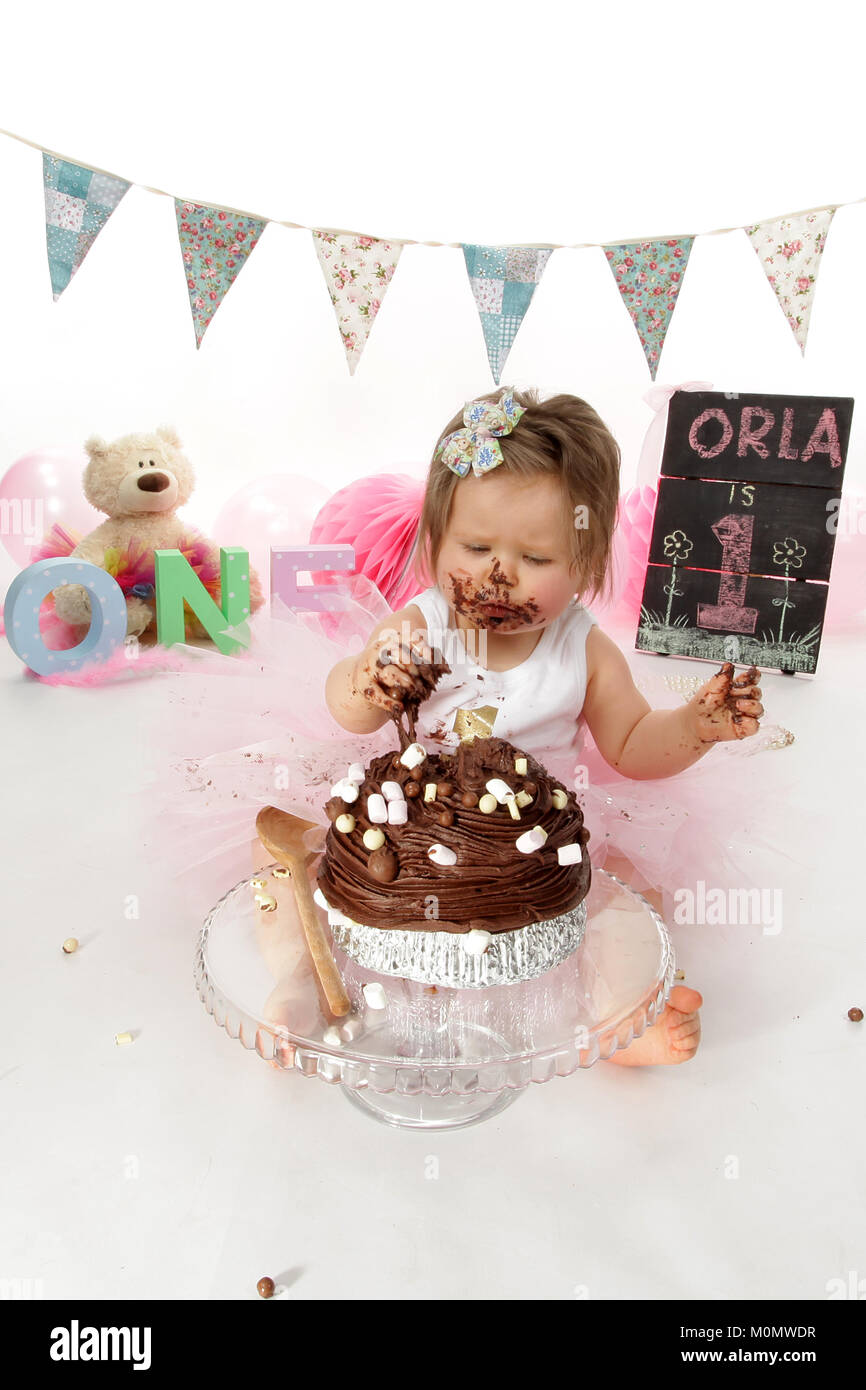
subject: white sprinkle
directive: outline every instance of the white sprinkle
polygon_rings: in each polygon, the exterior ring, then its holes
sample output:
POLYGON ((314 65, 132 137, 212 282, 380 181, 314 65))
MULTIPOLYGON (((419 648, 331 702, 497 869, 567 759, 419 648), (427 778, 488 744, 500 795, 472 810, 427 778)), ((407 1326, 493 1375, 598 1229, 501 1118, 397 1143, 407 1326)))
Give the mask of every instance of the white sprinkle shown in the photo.
POLYGON ((399 783, 394 781, 386 781, 382 783, 382 793, 388 802, 397 801, 405 800, 403 789, 399 783))
POLYGON ((387 998, 383 986, 377 982, 371 982, 363 986, 363 993, 368 1006, 372 1009, 379 1010, 384 1009, 387 1005, 387 998))
POLYGON ((435 843, 429 847, 427 853, 430 860, 434 863, 441 866, 450 866, 456 864, 457 860, 456 852, 448 847, 441 844, 435 843))
POLYGON ((493 939, 491 933, 482 929, 471 929, 461 940, 461 946, 465 953, 471 956, 481 956, 487 951, 493 939))
POLYGON ((558 861, 560 865, 569 865, 582 862, 582 852, 580 844, 576 842, 559 848, 558 847, 557 854, 558 861))
POLYGON ((519 775, 526 775, 528 768, 527 758, 523 757, 519 757, 515 759, 515 772, 519 775))
POLYGON ((388 802, 388 822, 393 825, 402 825, 407 823, 408 817, 408 807, 405 800, 395 801, 388 802))

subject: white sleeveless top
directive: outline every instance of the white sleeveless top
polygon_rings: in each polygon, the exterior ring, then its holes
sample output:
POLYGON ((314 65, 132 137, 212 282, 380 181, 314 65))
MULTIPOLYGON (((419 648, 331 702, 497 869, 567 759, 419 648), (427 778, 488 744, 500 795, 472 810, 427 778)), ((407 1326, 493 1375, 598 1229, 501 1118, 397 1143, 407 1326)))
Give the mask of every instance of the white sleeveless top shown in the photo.
POLYGON ((504 738, 537 757, 553 775, 563 780, 571 773, 580 745, 578 721, 585 698, 587 682, 586 637, 596 619, 576 600, 545 628, 532 654, 523 662, 507 671, 492 671, 478 663, 479 649, 465 646, 464 637, 471 643, 474 633, 463 634, 450 626, 450 609, 440 589, 432 587, 408 600, 404 606, 417 606, 425 619, 428 643, 443 654, 452 671, 441 678, 432 696, 421 705, 417 724, 419 739, 432 733, 448 747, 457 746, 460 736, 453 729, 457 709, 494 708, 497 712, 492 736, 504 738))

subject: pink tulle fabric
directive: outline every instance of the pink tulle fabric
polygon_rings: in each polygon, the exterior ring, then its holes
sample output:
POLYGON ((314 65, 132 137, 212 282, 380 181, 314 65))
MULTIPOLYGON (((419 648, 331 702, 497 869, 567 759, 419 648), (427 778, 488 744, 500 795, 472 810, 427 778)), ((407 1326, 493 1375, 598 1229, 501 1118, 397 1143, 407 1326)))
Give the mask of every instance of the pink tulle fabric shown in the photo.
MULTIPOLYGON (((345 774, 349 764, 398 746, 392 723, 364 738, 347 733, 330 716, 323 697, 326 677, 337 660, 360 649, 373 626, 392 611, 373 585, 358 575, 344 582, 345 610, 333 615, 327 633, 316 614, 292 614, 278 602, 250 619, 252 642, 245 655, 230 657, 192 647, 174 648, 184 659, 183 670, 162 675, 164 722, 145 799, 146 845, 174 875, 205 874, 220 892, 250 872, 256 813, 264 805, 274 805, 312 821, 317 828, 308 838, 311 850, 321 847, 327 822, 323 809, 333 783, 345 774)), ((768 750, 777 728, 768 725, 752 739, 717 746, 694 767, 671 779, 637 782, 621 777, 604 763, 581 720, 579 742, 546 762, 551 772, 577 791, 592 838, 589 846, 593 864, 600 868, 614 855, 625 856, 634 868, 628 879, 637 889, 660 889, 669 917, 676 891, 701 879, 722 889, 778 882, 781 859, 789 863, 805 852, 794 844, 773 844, 774 808, 791 782, 784 751, 768 750)), ((635 675, 637 683, 653 707, 674 707, 689 697, 671 688, 662 676, 635 675)), ((426 736, 422 705, 418 737, 426 736)), ((700 684, 713 672, 701 665, 700 684)))
POLYGON ((425 488, 424 481, 403 474, 380 474, 357 480, 335 493, 326 503, 317 516, 310 534, 311 543, 352 544, 355 550, 357 571, 372 582, 393 610, 399 609, 408 599, 429 583, 429 578, 420 582, 410 562, 417 534, 425 488))

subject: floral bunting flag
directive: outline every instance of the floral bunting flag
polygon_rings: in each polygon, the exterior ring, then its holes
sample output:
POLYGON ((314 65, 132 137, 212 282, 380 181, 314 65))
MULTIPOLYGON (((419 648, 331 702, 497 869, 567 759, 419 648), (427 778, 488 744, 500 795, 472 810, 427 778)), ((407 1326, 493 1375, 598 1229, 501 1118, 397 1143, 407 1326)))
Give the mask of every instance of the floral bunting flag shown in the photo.
POLYGON ((255 247, 267 222, 253 217, 211 208, 175 198, 175 209, 180 243, 196 338, 197 349, 223 299, 255 247))
POLYGON ((551 254, 551 249, 462 244, 467 272, 482 326, 490 368, 497 386, 510 350, 551 254))
POLYGON ((314 229, 312 233, 316 251, 336 315, 351 376, 355 372, 386 291, 393 277, 403 246, 403 242, 382 240, 366 235, 336 234, 314 229))
POLYGON ((603 248, 616 282, 636 329, 654 382, 664 341, 682 283, 694 238, 687 236, 656 241, 627 243, 603 248))
POLYGON ((745 231, 762 264, 764 271, 804 355, 816 282, 829 227, 836 208, 832 207, 791 217, 785 217, 745 227, 745 231))
POLYGON ((86 257, 96 238, 131 185, 125 180, 72 163, 42 151, 47 250, 53 297, 56 302, 86 257))

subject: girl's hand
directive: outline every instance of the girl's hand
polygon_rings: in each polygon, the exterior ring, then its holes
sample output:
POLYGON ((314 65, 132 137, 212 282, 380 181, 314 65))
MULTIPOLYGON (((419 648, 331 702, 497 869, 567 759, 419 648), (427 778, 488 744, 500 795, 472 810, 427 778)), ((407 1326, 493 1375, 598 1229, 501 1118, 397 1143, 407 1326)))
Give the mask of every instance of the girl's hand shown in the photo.
POLYGON ((754 665, 735 678, 733 664, 727 661, 720 671, 700 689, 686 707, 691 715, 696 735, 701 742, 708 743, 746 738, 758 732, 759 718, 764 712, 760 699, 760 675, 754 665))
POLYGON ((400 715, 403 711, 403 696, 416 688, 413 678, 418 676, 418 663, 429 663, 434 657, 421 632, 401 633, 394 629, 382 629, 360 655, 352 671, 352 683, 355 690, 374 708, 385 710, 390 715, 400 715))

